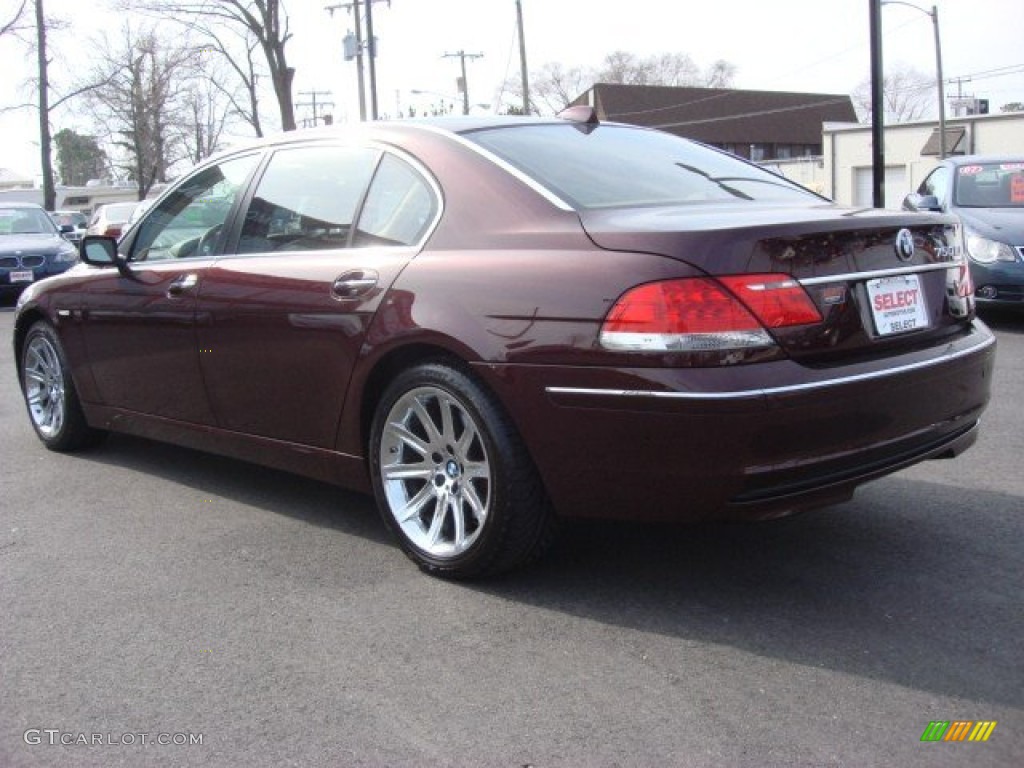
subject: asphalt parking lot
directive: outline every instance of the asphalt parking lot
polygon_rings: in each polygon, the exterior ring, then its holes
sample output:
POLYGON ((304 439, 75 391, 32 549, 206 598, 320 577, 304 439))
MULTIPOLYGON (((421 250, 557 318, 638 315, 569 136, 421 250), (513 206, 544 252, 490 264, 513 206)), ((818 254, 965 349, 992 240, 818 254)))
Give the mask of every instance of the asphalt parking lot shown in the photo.
POLYGON ((599 523, 571 525, 547 560, 525 572, 483 584, 454 584, 422 576, 387 539, 369 499, 310 481, 208 455, 116 435, 96 451, 72 456, 47 453, 33 435, 19 394, 10 345, 13 313, 0 308, 0 472, 4 481, 0 520, 0 766, 537 766, 1016 766, 1024 753, 1024 474, 1019 467, 1024 450, 1024 317, 989 316, 999 339, 994 395, 978 445, 958 460, 923 464, 865 487, 847 504, 777 523, 690 528, 599 523), (921 742, 930 721, 996 721, 987 742, 921 742))

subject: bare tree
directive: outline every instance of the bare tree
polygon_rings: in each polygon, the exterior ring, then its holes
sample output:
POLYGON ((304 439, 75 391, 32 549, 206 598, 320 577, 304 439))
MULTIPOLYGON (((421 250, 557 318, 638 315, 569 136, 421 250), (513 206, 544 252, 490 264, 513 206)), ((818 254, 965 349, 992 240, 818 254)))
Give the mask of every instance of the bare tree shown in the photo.
POLYGON ((624 51, 615 51, 605 57, 603 64, 594 74, 594 82, 599 82, 632 85, 653 85, 654 78, 649 60, 642 60, 634 54, 624 51))
POLYGON ((731 87, 736 70, 735 66, 724 60, 717 61, 703 74, 691 57, 684 53, 668 53, 641 58, 624 51, 616 51, 606 57, 601 68, 594 73, 594 82, 647 86, 696 87, 711 87, 724 88, 731 87))
POLYGON ((35 91, 35 103, 18 104, 4 109, 36 108, 38 122, 41 172, 43 189, 43 203, 46 208, 52 210, 56 201, 55 178, 53 167, 53 143, 51 120, 53 112, 62 105, 93 86, 89 85, 53 99, 50 75, 49 32, 62 29, 65 25, 46 17, 43 0, 23 0, 15 14, 0 29, 0 36, 11 33, 20 37, 22 32, 34 31, 31 42, 25 40, 34 51, 36 62, 36 78, 32 86, 35 91), (31 4, 33 11, 33 22, 29 21, 25 12, 31 4))
POLYGON ((49 82, 47 48, 47 27, 43 5, 43 0, 34 0, 36 28, 36 44, 38 75, 38 111, 40 142, 40 153, 43 187, 44 209, 55 210, 56 195, 52 159, 52 139, 50 125, 49 82))
POLYGON ((119 45, 107 40, 96 49, 104 52, 90 79, 103 84, 90 91, 89 97, 98 121, 105 126, 111 144, 122 151, 125 158, 123 167, 129 178, 137 183, 139 199, 143 199, 155 183, 166 182, 169 168, 187 155, 181 135, 175 133, 173 126, 182 124, 188 84, 194 79, 197 53, 191 46, 175 47, 161 41, 151 29, 137 34, 126 24, 119 45))
POLYGON ((223 79, 207 69, 202 75, 194 78, 184 91, 183 129, 182 142, 188 153, 188 160, 193 163, 198 163, 218 150, 230 116, 230 111, 224 108, 225 95, 218 84, 223 79))
POLYGON ((712 64, 705 73, 704 78, 704 86, 711 88, 732 88, 737 69, 735 65, 725 60, 719 59, 712 64))
POLYGON ((209 78, 211 82, 229 102, 232 112, 251 127, 258 138, 264 135, 259 105, 258 90, 259 73, 255 58, 259 42, 248 29, 235 30, 234 39, 229 41, 226 35, 214 29, 200 29, 199 32, 202 38, 209 42, 211 52, 218 54, 233 72, 241 85, 240 89, 230 84, 230 78, 224 77, 209 78))
POLYGON ((8 20, 0 24, 0 38, 9 34, 15 34, 25 28, 24 21, 24 12, 27 5, 27 0, 20 0, 18 7, 8 20))
MULTIPOLYGON (((540 70, 530 75, 530 111, 535 114, 553 114, 562 110, 585 89, 587 83, 593 81, 589 71, 575 67, 566 67, 559 63, 548 63, 543 65, 540 70)), ((522 104, 522 86, 520 77, 507 80, 503 88, 503 96, 507 94, 515 103, 522 104)))
MULTIPOLYGON (((530 76, 531 88, 531 109, 535 112, 558 112, 578 97, 588 87, 596 83, 606 83, 639 86, 702 87, 730 88, 737 68, 726 60, 718 60, 703 73, 688 54, 680 53, 668 53, 642 58, 625 51, 616 51, 606 56, 601 66, 595 69, 583 68, 569 68, 557 63, 548 63, 530 76)), ((521 98, 521 87, 517 78, 505 82, 504 91, 514 97, 521 98)))
MULTIPOLYGON (((883 80, 883 95, 884 121, 891 123, 910 122, 924 118, 937 103, 935 78, 912 68, 897 65, 891 68, 883 80)), ((861 121, 870 121, 872 113, 871 83, 869 79, 862 82, 851 95, 861 121)))
POLYGON ((166 18, 186 22, 189 26, 214 42, 214 46, 228 58, 237 74, 248 73, 247 79, 243 77, 250 96, 249 116, 259 135, 255 71, 252 67, 251 55, 257 46, 262 50, 278 105, 282 130, 294 130, 296 126, 292 93, 294 69, 287 64, 286 47, 292 36, 282 0, 126 0, 127 6, 158 14, 166 18), (234 29, 238 34, 249 35, 256 44, 249 48, 249 62, 236 62, 230 48, 224 45, 220 32, 225 29, 234 29))

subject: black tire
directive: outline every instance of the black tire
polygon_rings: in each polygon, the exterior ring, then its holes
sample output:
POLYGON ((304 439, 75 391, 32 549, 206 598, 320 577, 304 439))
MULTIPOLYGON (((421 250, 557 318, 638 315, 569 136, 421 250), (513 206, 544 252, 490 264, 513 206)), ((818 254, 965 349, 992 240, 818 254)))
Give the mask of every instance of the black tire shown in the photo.
POLYGON ((57 335, 49 324, 39 320, 29 329, 21 349, 21 385, 31 423, 38 437, 48 449, 61 452, 70 452, 91 447, 103 439, 107 433, 91 428, 86 422, 65 355, 57 335))
POLYGON ((401 373, 388 386, 376 410, 372 424, 369 451, 372 480, 378 508, 387 528, 394 534, 404 552, 426 572, 443 577, 465 579, 495 575, 529 563, 541 555, 554 538, 555 520, 538 474, 514 426, 492 394, 469 373, 444 363, 424 363, 401 373))

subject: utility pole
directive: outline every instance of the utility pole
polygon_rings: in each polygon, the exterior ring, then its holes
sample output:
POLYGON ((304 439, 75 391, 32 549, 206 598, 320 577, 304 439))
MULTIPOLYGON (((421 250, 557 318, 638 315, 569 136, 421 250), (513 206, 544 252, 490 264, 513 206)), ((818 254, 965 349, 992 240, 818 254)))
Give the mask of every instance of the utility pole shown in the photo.
MULTIPOLYGON (((318 101, 318 96, 331 96, 331 91, 320 91, 315 90, 311 91, 299 92, 299 96, 310 96, 312 101, 296 103, 295 107, 306 107, 311 106, 313 114, 312 121, 312 126, 316 127, 318 120, 321 116, 319 108, 330 106, 335 106, 333 101, 318 101)), ((322 115, 325 119, 325 124, 327 124, 326 115, 322 115)), ((308 127, 306 124, 308 121, 304 121, 304 127, 308 127)))
POLYGON ((363 54, 365 48, 369 53, 369 74, 371 97, 371 119, 377 120, 376 74, 375 65, 376 51, 372 23, 372 4, 379 2, 387 2, 390 9, 391 0, 350 0, 350 2, 341 3, 324 7, 333 16, 335 10, 345 9, 354 15, 355 27, 355 43, 350 55, 346 44, 346 60, 356 59, 357 68, 358 94, 361 121, 366 121, 367 117, 363 54), (362 32, 362 9, 365 4, 368 41, 364 42, 362 32))
POLYGON ((871 79, 872 129, 872 194, 873 208, 884 208, 884 113, 881 17, 881 0, 869 0, 871 79))
MULTIPOLYGON (((371 106, 371 120, 376 121, 378 118, 378 107, 376 85, 376 76, 375 57, 376 59, 375 41, 373 30, 372 7, 375 0, 366 0, 366 15, 367 33, 369 56, 369 79, 371 106)), ((390 8, 390 0, 387 1, 390 8)))
POLYGON ((527 62, 522 7, 521 0, 516 0, 517 19, 520 54, 522 92, 522 107, 524 115, 530 115, 530 105, 527 62))
POLYGON ((473 59, 484 57, 482 53, 477 53, 473 54, 467 53, 462 49, 454 53, 445 53, 442 58, 459 58, 461 66, 461 82, 463 94, 463 115, 469 115, 469 93, 466 69, 466 58, 473 59))

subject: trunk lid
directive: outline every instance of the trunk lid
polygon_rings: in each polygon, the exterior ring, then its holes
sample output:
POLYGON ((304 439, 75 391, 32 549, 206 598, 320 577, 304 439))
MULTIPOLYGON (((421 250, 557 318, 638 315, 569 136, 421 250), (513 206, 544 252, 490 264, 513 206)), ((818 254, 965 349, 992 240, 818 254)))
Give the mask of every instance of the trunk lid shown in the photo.
POLYGON ((768 330, 790 356, 809 362, 876 354, 935 344, 938 339, 960 332, 973 316, 974 305, 958 221, 950 216, 869 209, 853 210, 822 203, 805 207, 766 204, 723 206, 719 203, 707 208, 701 205, 581 211, 581 221, 591 240, 604 249, 656 253, 682 262, 708 276, 760 273, 787 275, 799 281, 823 317, 820 323, 768 330))

